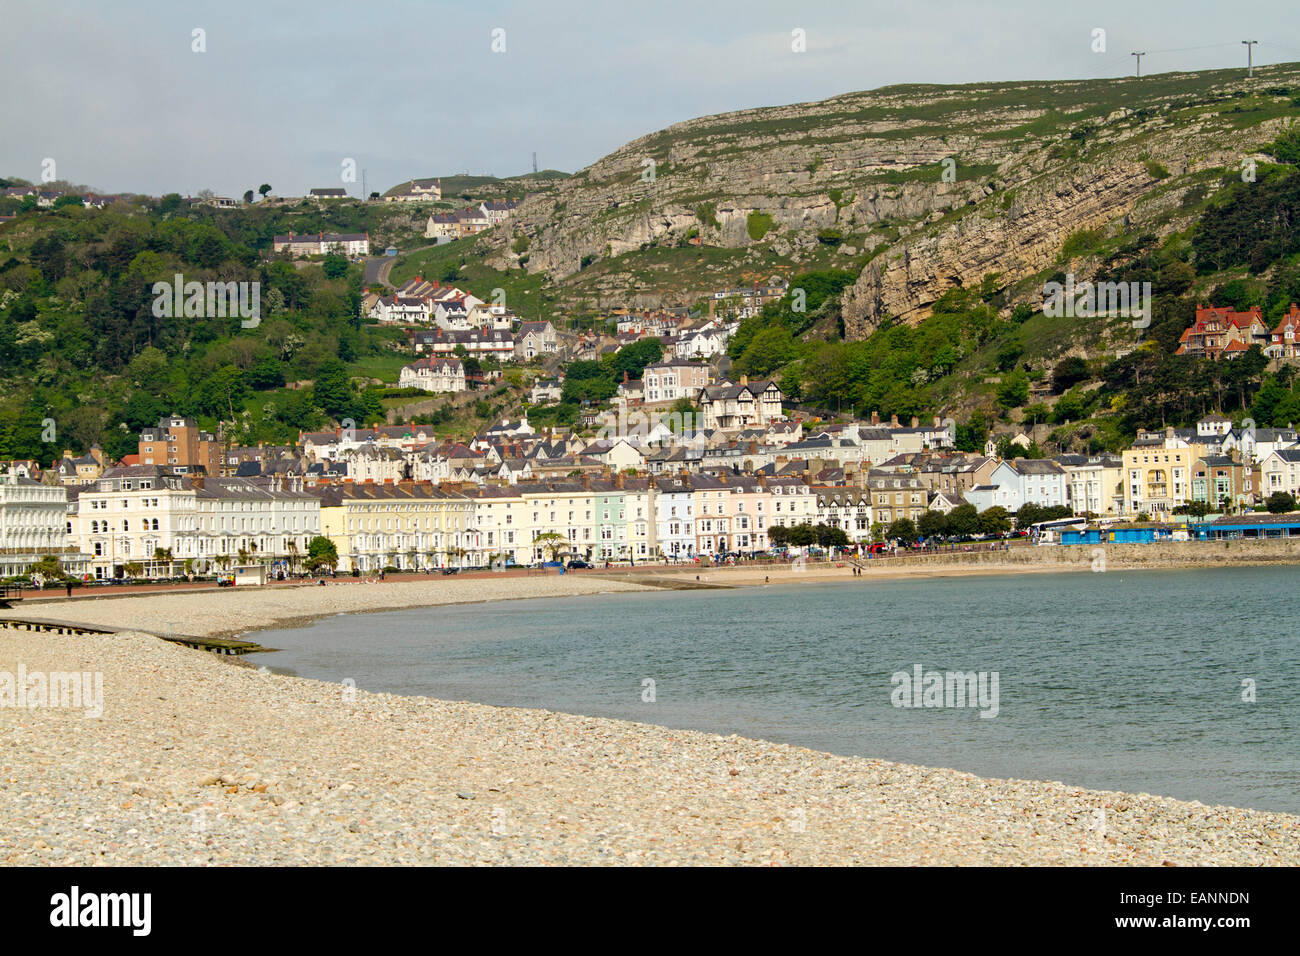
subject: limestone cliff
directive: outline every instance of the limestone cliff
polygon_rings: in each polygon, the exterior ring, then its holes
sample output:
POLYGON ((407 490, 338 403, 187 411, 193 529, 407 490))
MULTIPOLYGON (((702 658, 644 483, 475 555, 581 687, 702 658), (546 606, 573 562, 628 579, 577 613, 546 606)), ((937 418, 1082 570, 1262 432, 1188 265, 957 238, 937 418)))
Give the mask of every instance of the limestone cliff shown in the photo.
POLYGON ((696 247, 735 251, 730 274, 763 275, 831 265, 862 273, 842 304, 847 336, 869 335, 885 315, 918 321, 948 288, 978 284, 994 273, 1003 287, 1063 267, 1062 246, 1072 233, 1124 224, 1160 234, 1185 225, 1192 203, 1218 188, 1225 167, 1234 169, 1269 142, 1300 102, 1300 67, 1285 65, 1257 69, 1254 80, 1237 70, 1113 80, 893 87, 792 106, 749 110, 690 120, 638 139, 522 204, 509 224, 482 237, 479 248, 494 266, 539 273, 601 305, 687 300, 708 290, 708 277, 663 257, 642 269, 639 253, 696 247))

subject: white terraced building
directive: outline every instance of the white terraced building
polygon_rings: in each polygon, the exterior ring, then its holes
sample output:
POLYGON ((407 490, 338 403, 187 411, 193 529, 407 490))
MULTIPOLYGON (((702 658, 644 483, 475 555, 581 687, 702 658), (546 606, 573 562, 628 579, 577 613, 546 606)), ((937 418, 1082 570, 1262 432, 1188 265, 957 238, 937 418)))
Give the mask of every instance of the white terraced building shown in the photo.
POLYGON ((195 574, 243 563, 295 565, 306 553, 309 540, 320 533, 320 499, 304 492, 295 480, 265 484, 245 479, 222 479, 180 474, 160 466, 129 466, 110 469, 94 484, 73 490, 68 510, 67 544, 89 555, 90 572, 97 580, 124 576, 127 564, 139 564, 144 576, 169 576, 184 573, 186 561, 195 574))
POLYGON ((67 507, 67 489, 61 485, 45 485, 11 472, 0 476, 0 578, 24 574, 33 565, 48 554, 59 558, 65 570, 77 576, 85 572, 86 556, 66 547, 67 507))

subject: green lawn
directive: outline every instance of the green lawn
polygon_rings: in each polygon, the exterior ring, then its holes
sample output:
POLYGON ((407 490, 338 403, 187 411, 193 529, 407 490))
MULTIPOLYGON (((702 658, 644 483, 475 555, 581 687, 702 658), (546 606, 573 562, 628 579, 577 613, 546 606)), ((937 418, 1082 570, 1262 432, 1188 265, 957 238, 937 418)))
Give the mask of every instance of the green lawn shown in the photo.
POLYGON ((349 371, 352 376, 382 379, 385 383, 396 384, 402 367, 412 361, 412 356, 393 355, 368 356, 350 364, 349 371))

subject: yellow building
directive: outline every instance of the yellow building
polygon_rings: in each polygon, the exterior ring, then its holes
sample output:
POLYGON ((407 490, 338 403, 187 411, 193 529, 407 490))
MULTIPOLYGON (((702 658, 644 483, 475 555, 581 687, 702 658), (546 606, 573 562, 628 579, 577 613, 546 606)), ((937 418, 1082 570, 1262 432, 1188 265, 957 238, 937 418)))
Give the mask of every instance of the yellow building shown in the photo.
POLYGON ((1193 465, 1198 458, 1203 457, 1203 446, 1199 444, 1170 447, 1170 442, 1139 442, 1122 452, 1124 509, 1126 514, 1133 515, 1144 513, 1157 520, 1170 517, 1174 508, 1188 502, 1191 497, 1191 481, 1193 465))
POLYGON ((482 549, 473 526, 474 502, 462 493, 439 486, 406 482, 397 484, 347 484, 327 489, 322 496, 322 533, 335 543, 339 558, 338 571, 348 573, 355 569, 366 574, 388 567, 411 570, 475 566, 472 557, 482 549))

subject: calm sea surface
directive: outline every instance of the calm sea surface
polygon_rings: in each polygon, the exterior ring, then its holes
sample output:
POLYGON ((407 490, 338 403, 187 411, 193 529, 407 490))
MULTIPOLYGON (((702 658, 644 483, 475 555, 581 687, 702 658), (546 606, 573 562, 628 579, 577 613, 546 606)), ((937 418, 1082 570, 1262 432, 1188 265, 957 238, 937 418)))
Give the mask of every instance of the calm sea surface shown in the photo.
POLYGON ((788 742, 820 750, 960 769, 987 776, 1056 780, 1087 787, 1163 794, 1189 800, 1300 813, 1300 603, 1288 596, 1300 580, 1300 569, 1284 568, 1001 576, 628 594, 505 602, 331 617, 304 628, 260 632, 256 640, 283 650, 258 656, 256 662, 290 674, 335 681, 351 678, 364 690, 547 709, 788 742), (998 672, 998 716, 982 719, 977 708, 898 708, 891 703, 892 674, 924 670, 998 672), (1254 681, 1255 703, 1243 702, 1243 680, 1254 681), (654 680, 654 703, 643 701, 646 679, 654 680))

